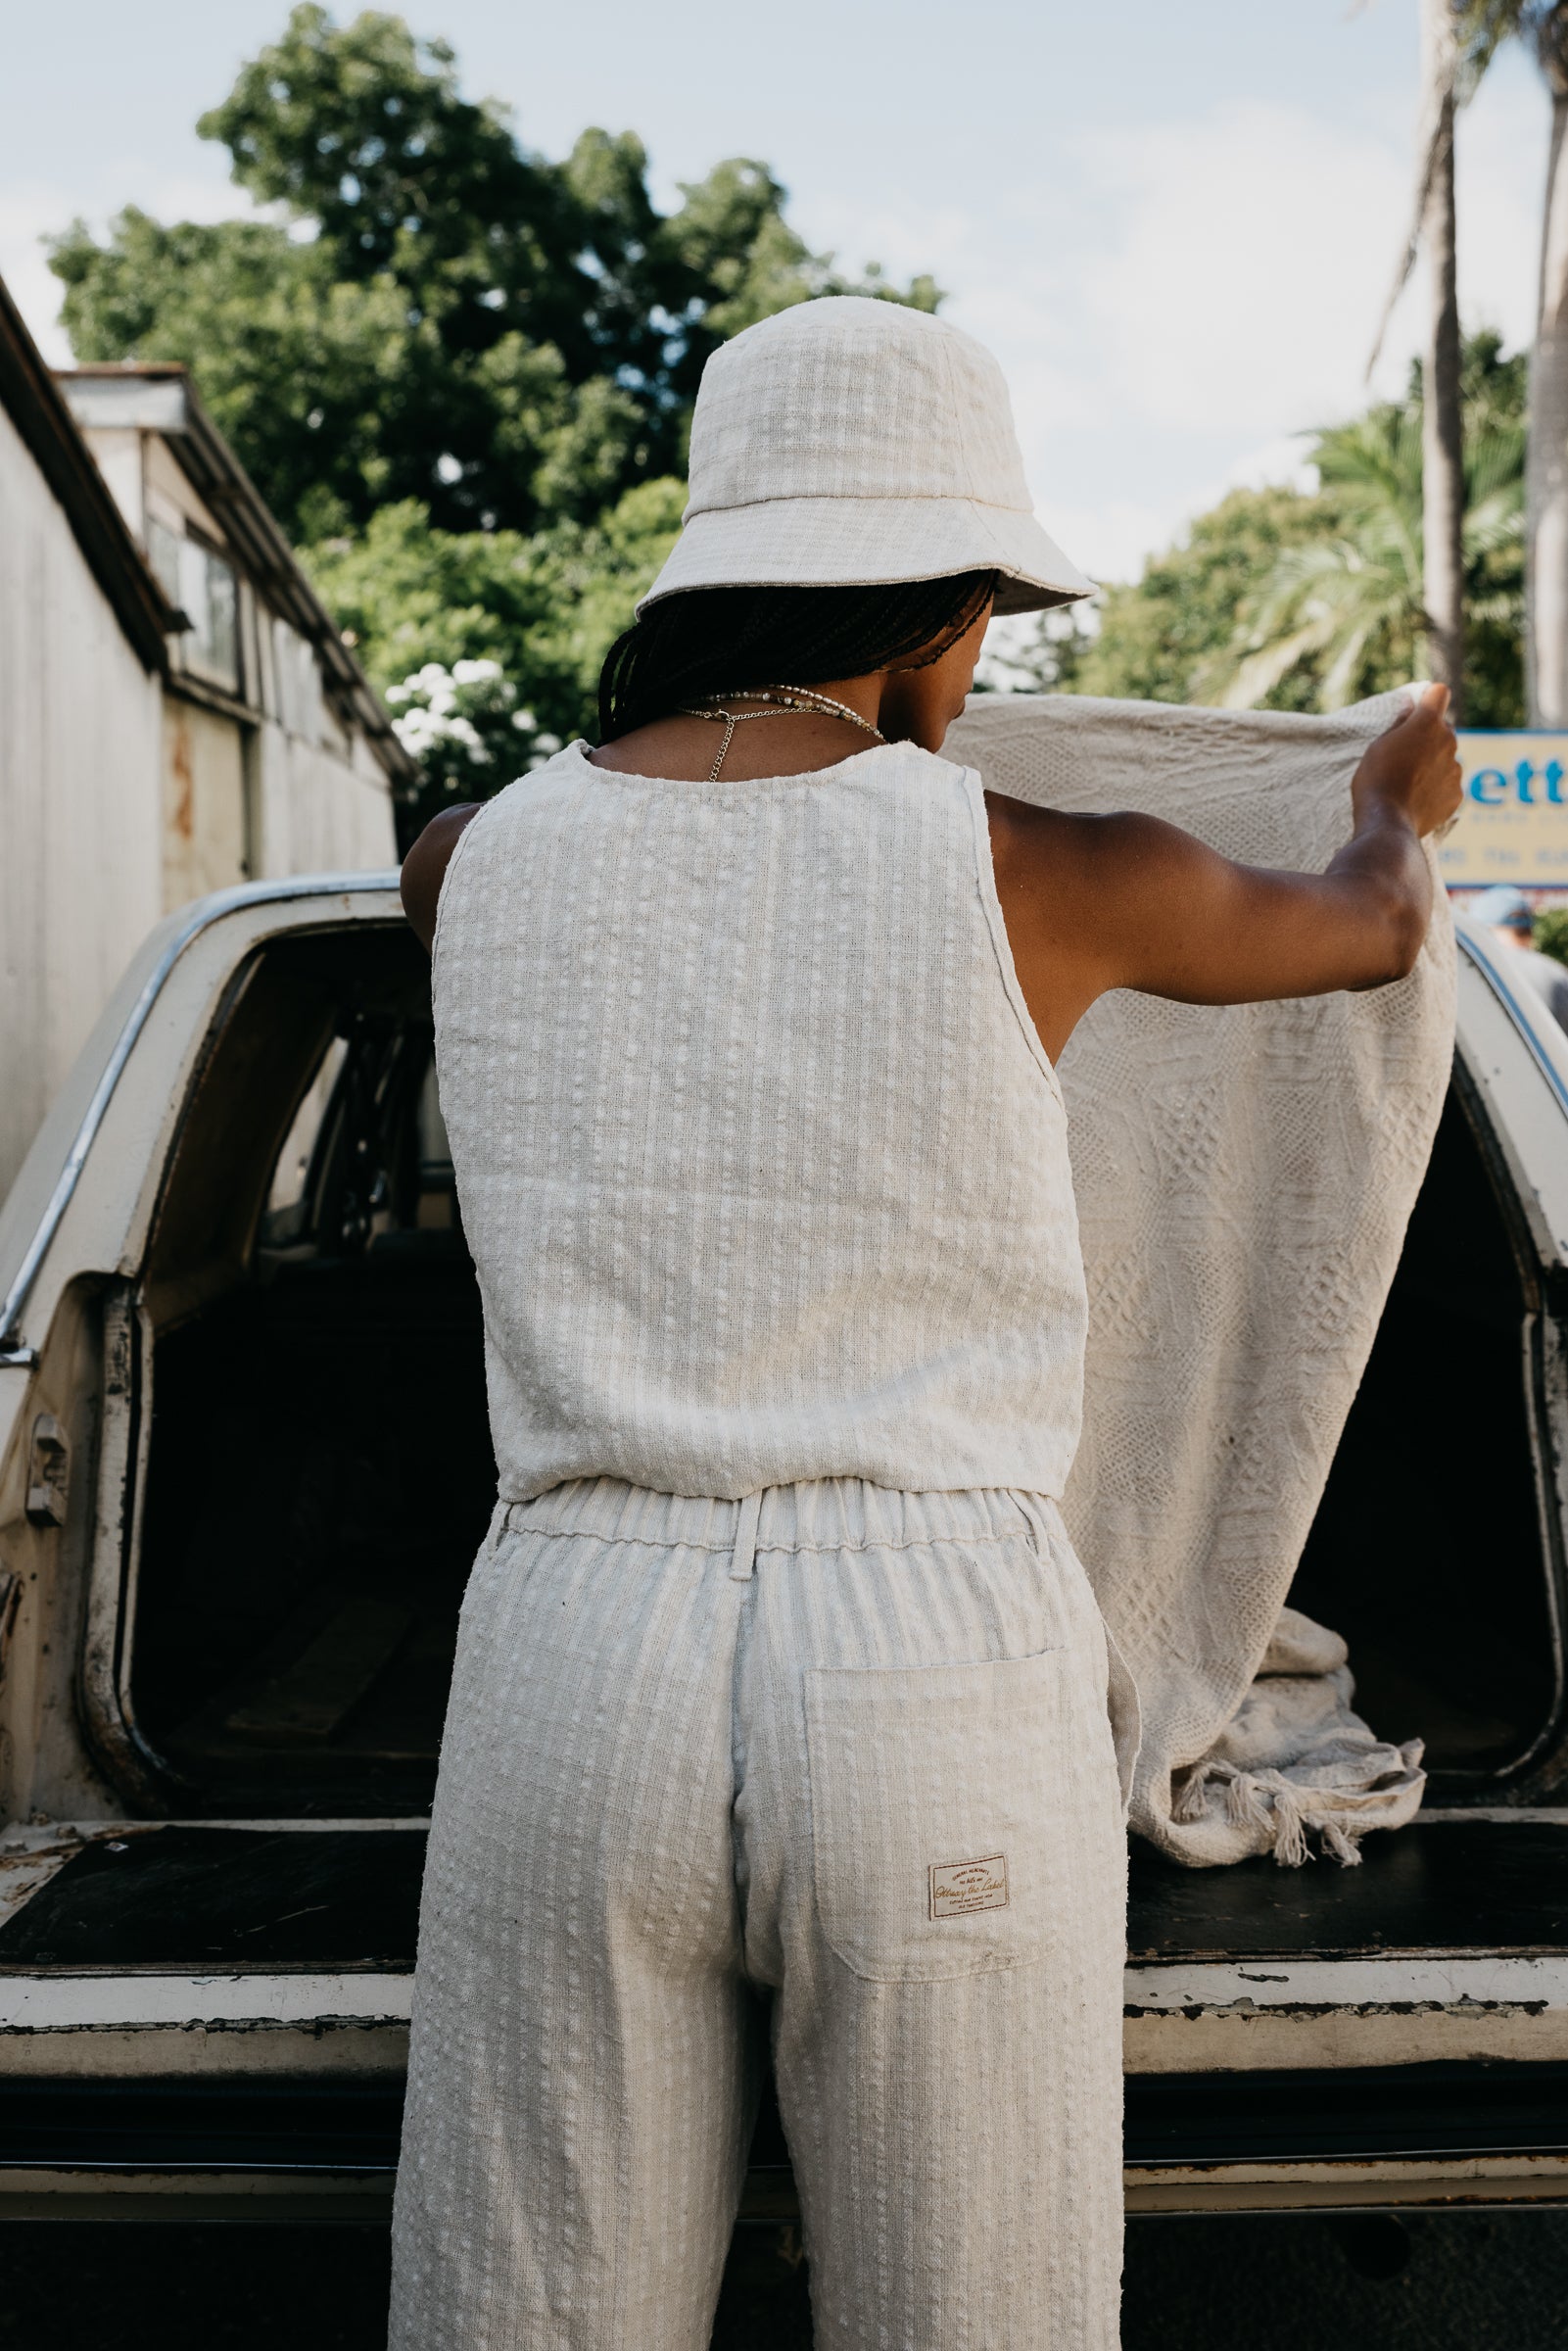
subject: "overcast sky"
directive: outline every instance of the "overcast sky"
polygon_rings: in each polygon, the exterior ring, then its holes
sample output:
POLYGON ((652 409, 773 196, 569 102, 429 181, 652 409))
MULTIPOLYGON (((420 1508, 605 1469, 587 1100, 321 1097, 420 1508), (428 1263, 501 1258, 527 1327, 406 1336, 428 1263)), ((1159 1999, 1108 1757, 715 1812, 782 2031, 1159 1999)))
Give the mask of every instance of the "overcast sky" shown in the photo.
MULTIPOLYGON (((729 154, 759 156, 785 181, 799 231, 851 267, 875 258, 901 274, 929 267, 951 295, 945 312, 995 348, 1008 372, 1041 518, 1080 563, 1100 578, 1125 576, 1232 482, 1289 478, 1302 429, 1354 409, 1368 342, 1403 225, 1415 94, 1416 0, 1019 0, 970 11, 939 0, 795 0, 762 9, 739 0, 431 1, 408 12, 416 30, 452 41, 468 92, 507 100, 526 144, 558 157, 588 122, 641 134, 662 199, 729 154)), ((238 63, 282 26, 287 0, 0 1, 8 98, 0 175, 0 268, 49 356, 69 359, 37 239, 80 213, 99 225, 126 200, 170 219, 245 209, 226 177, 227 154, 195 137, 195 117, 226 92, 238 63)), ((1515 346, 1529 335, 1548 114, 1538 74, 1521 51, 1502 57, 1460 127, 1461 303, 1466 324, 1497 325, 1515 346)), ((1418 294, 1403 303, 1378 381, 1396 387, 1418 333, 1418 294)))

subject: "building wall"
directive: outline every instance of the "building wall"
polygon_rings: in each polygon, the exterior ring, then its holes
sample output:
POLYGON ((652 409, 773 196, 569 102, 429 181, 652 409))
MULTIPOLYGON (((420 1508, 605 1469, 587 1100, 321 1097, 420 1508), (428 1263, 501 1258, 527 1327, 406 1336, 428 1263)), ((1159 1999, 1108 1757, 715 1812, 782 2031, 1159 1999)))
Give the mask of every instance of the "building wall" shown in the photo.
MULTIPOLYGON (((0 408, 0 1197, 9 1186, 46 1109, 135 948, 165 911, 249 878, 389 867, 397 861, 389 780, 357 728, 345 728, 324 698, 315 651, 242 581, 240 689, 202 699, 144 672, 74 539, 69 521, 7 414, 0 408)), ((104 431, 87 436, 111 489, 138 536, 152 517, 221 543, 221 531, 156 433, 104 431)))
MULTIPOLYGON (((164 906, 168 909, 204 892, 242 880, 326 870, 378 870, 396 862, 395 822, 388 778, 357 728, 344 726, 323 694, 320 663, 312 646, 277 614, 241 572, 238 594, 239 675, 225 679, 203 667, 194 640, 173 643, 173 665, 246 708, 243 717, 168 694, 164 730, 164 906)), ((232 554, 221 522, 200 497, 162 431, 94 424, 84 436, 128 524, 145 546, 149 524, 232 554)))
POLYGON ((129 647, 56 501, 8 416, 0 409, 0 1192, 10 1183, 51 1098, 135 947, 162 911, 160 853, 161 690, 129 647))
POLYGON ((393 808, 386 775, 359 740, 346 756, 269 721, 262 727, 257 748, 254 819, 258 872, 267 876, 386 869, 398 864, 393 808))
POLYGON ((170 694, 166 695, 163 717, 164 770, 163 785, 162 895, 165 912, 211 891, 230 887, 247 879, 250 870, 244 729, 235 721, 170 694))

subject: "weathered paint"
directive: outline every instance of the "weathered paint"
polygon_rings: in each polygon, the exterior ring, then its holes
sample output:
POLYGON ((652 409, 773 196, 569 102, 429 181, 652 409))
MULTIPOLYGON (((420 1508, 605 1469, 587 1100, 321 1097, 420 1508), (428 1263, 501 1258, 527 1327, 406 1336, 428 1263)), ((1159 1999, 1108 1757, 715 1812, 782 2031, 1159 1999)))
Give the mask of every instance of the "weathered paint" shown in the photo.
POLYGON ((280 2171, 204 2173, 60 2169, 0 2169, 0 2220, 144 2220, 298 2224, 304 2222, 385 2222, 390 2212, 393 2175, 280 2171))
POLYGON ((394 2079, 405 2068, 412 1976, 345 1973, 205 1976, 150 1973, 0 1977, 0 2070, 8 2080, 287 2076, 394 2079))
POLYGON ((43 476, 6 412, 0 409, 0 827, 6 845, 0 861, 0 1193, 4 1190, 132 952, 162 912, 160 862, 161 688, 137 658, 43 476))
POLYGON ((1128 2167, 1123 2176, 1127 2214, 1358 2210, 1394 2207, 1446 2209, 1524 2203, 1568 2204, 1568 2157, 1556 2155, 1508 2155, 1410 2161, 1389 2160, 1311 2163, 1237 2164, 1151 2169, 1128 2167))
POLYGON ((250 878, 245 746, 241 730, 233 720, 169 694, 165 700, 162 862, 163 905, 166 911, 214 890, 234 886, 250 878))
POLYGON ((1477 1952, 1370 1958, 1173 1964, 1129 1968, 1125 1977, 1124 2060, 1128 2073, 1159 2074, 1384 2067, 1480 2059, 1544 2062, 1568 2060, 1568 1955, 1517 1956, 1477 1952))

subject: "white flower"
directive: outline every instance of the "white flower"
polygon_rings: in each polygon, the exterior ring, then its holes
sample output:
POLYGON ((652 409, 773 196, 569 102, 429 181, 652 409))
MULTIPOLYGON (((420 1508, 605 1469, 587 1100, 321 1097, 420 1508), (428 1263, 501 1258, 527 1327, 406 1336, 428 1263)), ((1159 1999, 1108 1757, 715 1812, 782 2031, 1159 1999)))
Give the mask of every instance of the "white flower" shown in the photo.
POLYGON ((491 755, 470 720, 434 706, 422 707, 416 705, 393 720, 394 731, 409 754, 417 760, 439 745, 460 745, 474 764, 489 764, 491 755))

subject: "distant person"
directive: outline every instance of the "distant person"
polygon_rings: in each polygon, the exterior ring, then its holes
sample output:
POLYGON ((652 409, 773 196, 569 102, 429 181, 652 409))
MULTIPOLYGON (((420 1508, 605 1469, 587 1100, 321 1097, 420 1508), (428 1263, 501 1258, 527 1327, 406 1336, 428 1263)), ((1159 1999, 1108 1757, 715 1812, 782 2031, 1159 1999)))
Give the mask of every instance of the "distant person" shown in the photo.
POLYGON ((1505 970, 1526 981, 1537 996, 1544 1002, 1561 1029, 1568 1032, 1568 967, 1534 947, 1534 917, 1528 901, 1518 889, 1500 886, 1484 891, 1469 910, 1473 919, 1489 928, 1506 956, 1505 970))

